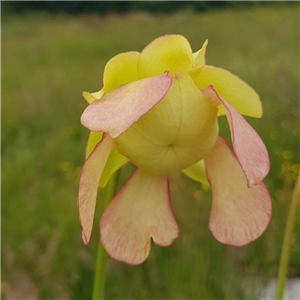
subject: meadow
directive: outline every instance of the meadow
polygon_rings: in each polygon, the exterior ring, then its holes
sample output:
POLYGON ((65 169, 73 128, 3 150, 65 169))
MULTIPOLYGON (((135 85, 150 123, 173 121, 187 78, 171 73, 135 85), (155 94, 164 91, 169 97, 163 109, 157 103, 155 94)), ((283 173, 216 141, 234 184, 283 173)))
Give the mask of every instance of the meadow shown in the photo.
MULTIPOLYGON (((108 259, 107 270, 106 299, 259 299, 264 285, 277 275, 280 252, 291 194, 299 169, 299 4, 269 7, 196 13, 184 11, 168 15, 153 15, 145 13, 100 16, 95 14, 71 16, 40 13, 29 13, 18 15, 2 15, 2 192, 2 299, 91 299, 95 259, 99 239, 98 222, 101 211, 97 210, 91 242, 87 247, 83 246, 77 212, 77 192, 79 177, 84 159, 88 131, 80 125, 80 116, 87 104, 81 95, 82 91, 95 91, 101 88, 103 68, 108 59, 123 51, 140 50, 156 37, 173 33, 182 34, 189 40, 195 52, 208 37, 207 63, 232 71, 251 85, 260 95, 264 109, 263 119, 246 118, 264 140, 270 154, 271 170, 265 181, 273 200, 273 216, 269 227, 257 241, 239 249, 219 244, 207 229, 212 192, 181 174, 171 176, 171 191, 174 211, 180 230, 180 237, 170 247, 162 248, 153 245, 149 259, 141 266, 130 266, 108 259)), ((288 277, 300 277, 300 222, 298 217, 293 240, 288 277)), ((220 134, 228 139, 230 131, 223 116, 220 120, 220 134)), ((120 185, 125 181, 133 167, 130 163, 123 169, 120 185)))

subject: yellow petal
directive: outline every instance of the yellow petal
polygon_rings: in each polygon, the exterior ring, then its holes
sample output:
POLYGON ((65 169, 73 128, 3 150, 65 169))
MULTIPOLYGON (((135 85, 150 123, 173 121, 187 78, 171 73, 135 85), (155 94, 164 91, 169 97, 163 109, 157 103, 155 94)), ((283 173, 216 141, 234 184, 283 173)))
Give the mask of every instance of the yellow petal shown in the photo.
MULTIPOLYGON (((203 89, 209 86, 209 85, 213 85, 214 89, 227 101, 234 106, 235 109, 242 114, 253 117, 261 118, 262 114, 262 105, 260 101, 259 97, 255 91, 247 84, 236 76, 229 72, 223 69, 210 66, 204 66, 198 75, 193 79, 196 85, 199 89, 203 89)), ((219 115, 225 114, 224 108, 221 106, 219 110, 219 115)))
POLYGON ((97 92, 91 93, 84 91, 82 94, 82 95, 87 102, 90 103, 91 103, 96 100, 101 98, 103 94, 103 89, 101 89, 101 90, 97 92))
POLYGON ((203 160, 202 160, 181 171, 185 174, 185 175, 196 181, 201 183, 207 186, 209 186, 209 183, 206 176, 205 168, 203 160))
POLYGON ((135 81, 139 79, 138 75, 137 64, 141 53, 135 52, 126 52, 115 56, 107 62, 104 70, 103 81, 103 93, 107 93, 113 90, 122 85, 135 81))
POLYGON ((183 36, 179 35, 165 35, 167 36, 160 37, 156 39, 147 46, 141 53, 138 65, 139 74, 141 78, 149 77, 161 74, 166 71, 170 71, 171 75, 178 71, 182 71, 187 72, 191 69, 192 63, 192 51, 189 43, 183 36))

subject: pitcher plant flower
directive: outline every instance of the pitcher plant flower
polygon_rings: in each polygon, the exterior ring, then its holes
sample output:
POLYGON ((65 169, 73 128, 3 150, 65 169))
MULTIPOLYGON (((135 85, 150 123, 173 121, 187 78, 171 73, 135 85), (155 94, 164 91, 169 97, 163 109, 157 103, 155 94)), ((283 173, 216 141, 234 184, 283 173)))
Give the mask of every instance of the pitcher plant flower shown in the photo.
POLYGON ((168 246, 180 235, 171 207, 168 175, 181 171, 196 181, 209 183, 212 190, 212 203, 209 221, 209 229, 217 240, 222 243, 235 246, 243 246, 256 239, 262 234, 268 225, 271 215, 271 200, 268 192, 262 181, 269 171, 269 160, 266 148, 259 136, 241 115, 245 115, 258 118, 262 117, 262 107, 259 97, 253 89, 240 79, 228 71, 205 64, 206 41, 198 52, 192 53, 190 45, 184 37, 179 35, 168 35, 155 39, 141 53, 133 52, 122 53, 109 60, 104 69, 103 88, 95 93, 83 93, 84 98, 90 103, 81 116, 81 124, 91 131, 87 148, 87 158, 82 171, 79 186, 78 206, 83 242, 88 245, 92 230, 98 186, 104 187, 113 173, 129 161, 137 167, 124 185, 105 209, 100 221, 100 234, 102 245, 111 257, 129 264, 141 264, 148 256, 152 239, 158 246, 168 246), (225 140, 218 136, 218 118, 222 115, 226 115, 230 128, 233 151, 225 140))

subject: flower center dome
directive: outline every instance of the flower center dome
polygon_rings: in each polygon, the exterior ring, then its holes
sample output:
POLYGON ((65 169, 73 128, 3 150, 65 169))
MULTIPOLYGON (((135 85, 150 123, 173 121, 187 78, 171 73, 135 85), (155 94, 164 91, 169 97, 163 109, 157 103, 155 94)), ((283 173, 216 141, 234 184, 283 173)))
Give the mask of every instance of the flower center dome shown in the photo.
POLYGON ((196 86, 190 76, 184 73, 177 73, 173 79, 172 86, 164 98, 146 114, 142 117, 125 132, 116 138, 116 142, 119 152, 125 156, 139 168, 146 171, 151 174, 162 175, 174 173, 184 169, 202 159, 215 144, 218 132, 217 115, 217 108, 208 100, 207 100, 196 86))

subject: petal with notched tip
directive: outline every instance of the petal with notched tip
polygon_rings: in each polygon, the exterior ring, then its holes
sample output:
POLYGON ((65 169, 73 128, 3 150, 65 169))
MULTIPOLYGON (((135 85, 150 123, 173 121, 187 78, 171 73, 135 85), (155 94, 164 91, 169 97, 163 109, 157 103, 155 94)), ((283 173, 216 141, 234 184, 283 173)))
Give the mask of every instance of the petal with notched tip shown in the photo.
POLYGON ((162 246, 169 246, 179 234, 179 230, 173 215, 170 200, 168 179, 165 176, 157 177, 149 175, 137 169, 127 181, 120 191, 110 203, 106 209, 101 219, 100 223, 101 241, 104 247, 112 258, 134 265, 142 263, 148 257, 151 245, 151 236, 157 245, 162 246))

